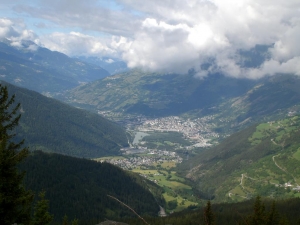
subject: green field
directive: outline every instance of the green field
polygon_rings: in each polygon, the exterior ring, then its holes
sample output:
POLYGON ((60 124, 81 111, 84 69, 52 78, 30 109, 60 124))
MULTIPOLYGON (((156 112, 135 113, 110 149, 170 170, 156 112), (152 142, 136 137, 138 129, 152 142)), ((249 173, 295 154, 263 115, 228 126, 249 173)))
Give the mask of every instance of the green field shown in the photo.
MULTIPOLYGON (((186 184, 184 178, 179 176, 173 169, 176 167, 177 163, 172 161, 166 161, 164 162, 156 163, 149 167, 145 166, 141 166, 131 170, 132 172, 137 173, 152 181, 158 185, 163 188, 164 192, 163 196, 167 204, 166 209, 167 212, 175 211, 179 211, 184 209, 192 205, 197 205, 198 201, 193 195, 192 187, 186 184)), ((93 159, 97 161, 106 160, 114 160, 125 159, 125 157, 119 156, 113 156, 109 157, 104 157, 93 159)), ((151 156, 153 155, 145 154, 136 154, 136 156, 151 156)))
POLYGON ((165 162, 157 164, 157 163, 153 165, 155 166, 159 166, 163 168, 168 169, 176 167, 176 165, 177 163, 173 161, 168 161, 170 162, 165 162))
POLYGON ((175 171, 170 171, 170 167, 171 168, 175 167, 175 163, 169 162, 165 162, 156 167, 158 169, 140 169, 142 168, 133 169, 132 171, 139 174, 142 174, 155 183, 163 188, 164 192, 163 196, 167 204, 167 211, 179 211, 184 209, 192 205, 198 205, 197 199, 193 195, 192 187, 186 184, 185 183, 185 179, 177 175, 175 171), (176 202, 176 207, 169 208, 169 202, 176 202))
POLYGON ((106 157, 97 158, 93 159, 96 161, 107 160, 112 160, 125 159, 125 157, 119 156, 108 156, 106 157))
POLYGON ((176 200, 177 202, 177 207, 173 210, 171 211, 181 211, 192 205, 197 205, 198 203, 193 202, 181 197, 181 196, 174 197, 168 194, 169 193, 164 193, 163 196, 167 203, 171 201, 172 201, 176 200))
POLYGON ((298 148, 298 149, 293 155, 294 158, 300 161, 300 148, 298 148))
POLYGON ((184 138, 182 133, 174 132, 152 132, 147 136, 143 137, 142 141, 146 142, 142 145, 149 148, 157 149, 172 150, 179 148, 183 146, 190 146, 191 144, 189 141, 184 138))
POLYGON ((255 131, 249 139, 249 141, 253 144, 251 145, 256 145, 260 143, 265 138, 271 137, 273 140, 278 143, 284 141, 285 135, 286 135, 295 130, 299 128, 298 126, 299 116, 296 116, 282 120, 274 122, 263 123, 257 126, 255 131))

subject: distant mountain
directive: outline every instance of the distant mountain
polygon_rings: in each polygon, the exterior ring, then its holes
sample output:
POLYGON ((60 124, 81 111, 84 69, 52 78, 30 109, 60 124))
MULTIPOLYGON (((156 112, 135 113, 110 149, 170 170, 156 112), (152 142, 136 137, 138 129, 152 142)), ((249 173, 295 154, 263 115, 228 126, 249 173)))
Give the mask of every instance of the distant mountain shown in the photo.
POLYGON ((108 195, 118 199, 133 208, 139 214, 143 216, 148 215, 157 216, 159 209, 159 204, 163 206, 162 189, 152 182, 146 180, 137 174, 130 173, 112 165, 107 163, 99 163, 95 161, 70 157, 57 154, 49 154, 41 152, 33 152, 20 166, 21 171, 26 171, 25 182, 25 186, 36 193, 44 190, 50 206, 50 213, 54 215, 54 222, 60 222, 66 214, 70 220, 79 219, 80 224, 96 224, 107 219, 126 217, 137 217, 132 211, 108 195))
POLYGON ((96 65, 96 66, 100 66, 106 70, 111 74, 113 75, 114 74, 125 72, 129 70, 126 63, 125 62, 121 60, 116 58, 104 57, 100 58, 96 57, 89 57, 79 56, 78 59, 85 62, 96 65))
MULTIPOLYGON (((147 72, 137 69, 129 71, 102 79, 74 89, 65 94, 65 101, 75 105, 93 110, 120 112, 130 114, 139 114, 152 117, 176 115, 193 111, 200 111, 202 115, 214 113, 216 108, 221 104, 227 101, 244 95, 256 85, 261 82, 247 79, 239 79, 226 77, 221 74, 212 74, 203 78, 196 78, 195 71, 191 69, 186 75, 172 74, 162 74, 147 72)), ((239 63, 241 67, 248 68, 255 68, 260 66, 265 60, 269 58, 268 49, 271 46, 258 45, 249 50, 239 52, 239 63)), ((116 59, 89 57, 80 57, 80 59, 98 65, 104 66, 103 63, 114 63, 116 59)), ((203 68, 208 67, 210 63, 203 65, 203 68)))
POLYGON ((2 41, 0 44, 0 78, 13 84, 43 93, 49 93, 51 94, 59 92, 64 92, 65 90, 73 88, 81 84, 99 79, 108 76, 110 73, 99 66, 93 65, 79 60, 71 58, 61 53, 49 50, 49 49, 38 46, 32 42, 28 41, 22 42, 22 46, 17 47, 13 47, 9 41, 2 41))
POLYGON ((182 75, 174 74, 160 74, 144 72, 140 70, 132 70, 125 73, 107 77, 103 79, 78 87, 66 93, 66 101, 74 105, 95 110, 121 112, 133 114, 140 114, 148 116, 161 116, 176 115, 197 109, 201 109, 208 112, 210 108, 215 106, 230 98, 237 97, 245 93, 254 86, 256 82, 243 79, 237 79, 225 77, 221 75, 213 75, 203 79, 196 79, 193 74, 182 75))
POLYGON ((31 150, 42 150, 52 152, 60 153, 73 156, 90 158, 111 155, 118 155, 120 147, 127 146, 127 139, 125 130, 118 125, 98 115, 79 109, 75 108, 51 98, 46 97, 36 92, 21 88, 2 82, 2 84, 7 86, 10 94, 16 94, 16 103, 21 103, 21 112, 22 116, 20 122, 17 132, 18 139, 25 139, 25 144, 29 146, 31 150))
POLYGON ((300 163, 300 116, 293 116, 283 120, 273 121, 252 126, 246 129, 232 135, 226 139, 217 146, 201 152, 193 158, 185 162, 180 166, 182 170, 186 170, 186 177, 193 181, 198 190, 204 197, 214 199, 219 202, 224 201, 239 201, 252 198, 257 195, 272 197, 299 197, 300 163))
POLYGON ((283 74, 257 80, 239 79, 226 77, 218 74, 212 75, 202 79, 195 78, 193 73, 185 75, 148 73, 137 70, 132 70, 125 73, 112 76, 81 86, 66 92, 63 100, 73 105, 95 111, 109 111, 127 114, 138 114, 151 117, 158 117, 184 114, 189 116, 200 117, 208 115, 214 116, 215 120, 213 121, 221 132, 231 129, 237 130, 259 121, 267 121, 268 119, 281 118, 285 117, 290 111, 300 112, 300 76, 283 74))

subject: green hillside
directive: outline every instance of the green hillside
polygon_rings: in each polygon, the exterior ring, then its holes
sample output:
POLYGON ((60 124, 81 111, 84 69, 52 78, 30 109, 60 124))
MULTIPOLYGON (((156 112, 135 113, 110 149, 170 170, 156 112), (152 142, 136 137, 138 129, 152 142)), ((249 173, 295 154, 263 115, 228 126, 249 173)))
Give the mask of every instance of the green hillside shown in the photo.
POLYGON ((106 195, 110 195, 131 206, 135 211, 141 215, 156 216, 159 210, 159 204, 163 205, 164 203, 161 197, 161 189, 153 183, 146 180, 139 176, 132 173, 126 172, 119 168, 107 163, 99 163, 95 161, 70 157, 57 154, 51 154, 40 152, 34 152, 20 165, 20 169, 26 171, 25 182, 26 187, 37 193, 43 190, 46 190, 46 197, 50 202, 50 213, 54 215, 54 221, 61 221, 65 214, 71 220, 76 218, 80 221, 85 221, 85 224, 95 224, 106 219, 129 217, 137 217, 131 211, 115 200, 106 195))
POLYGON ((109 73, 101 67, 83 62, 77 59, 73 59, 61 53, 49 50, 45 48, 39 47, 30 41, 24 42, 22 48, 16 48, 11 46, 9 41, 0 42, 0 71, 1 79, 13 84, 43 93, 49 93, 64 92, 65 90, 73 88, 81 84, 102 78, 109 75, 109 73))
POLYGON ((290 113, 300 112, 300 77, 292 75, 278 75, 254 81, 250 80, 231 78, 216 74, 202 79, 195 78, 193 74, 182 75, 170 74, 160 74, 145 72, 138 70, 132 70, 126 73, 110 76, 100 80, 78 87, 67 92, 62 100, 76 106, 94 111, 102 111, 105 115, 114 117, 113 115, 123 115, 123 118, 128 115, 141 115, 149 117, 166 117, 172 115, 182 115, 187 118, 197 118, 209 115, 214 116, 212 122, 217 132, 222 134, 239 130, 257 122, 267 121, 271 119, 278 119, 283 118, 290 113))
POLYGON ((300 112, 300 77, 295 75, 289 75, 285 74, 283 75, 279 75, 262 80, 256 85, 244 94, 240 96, 223 102, 223 103, 216 107, 216 122, 221 127, 238 127, 236 128, 246 127, 255 122, 274 120, 283 118, 289 115, 293 115, 300 112))
POLYGON ((239 96, 247 92, 256 82, 248 80, 229 78, 219 75, 213 75, 207 78, 201 79, 194 78, 194 74, 181 75, 175 74, 160 74, 145 72, 136 69, 128 72, 112 76, 78 87, 67 93, 64 100, 74 105, 94 110, 119 112, 133 114, 140 114, 148 116, 158 116, 177 115, 191 110, 198 109, 205 111, 227 99, 239 96))
POLYGON ((21 102, 21 113, 22 115, 17 132, 18 139, 25 139, 25 144, 29 146, 31 150, 40 150, 59 153, 73 156, 90 158, 111 155, 118 155, 120 147, 128 145, 125 130, 118 125, 98 115, 69 106, 54 99, 46 97, 33 91, 21 88, 2 82, 3 84, 7 86, 10 94, 16 94, 16 103, 21 102))
POLYGON ((193 158, 184 162, 180 167, 186 171, 186 177, 193 181, 195 186, 200 192, 204 198, 212 198, 216 201, 239 201, 251 198, 257 194, 270 197, 300 197, 299 191, 300 177, 300 162, 299 158, 300 146, 300 116, 294 116, 282 120, 265 123, 253 126, 232 135, 217 146, 205 151, 201 152, 193 158))

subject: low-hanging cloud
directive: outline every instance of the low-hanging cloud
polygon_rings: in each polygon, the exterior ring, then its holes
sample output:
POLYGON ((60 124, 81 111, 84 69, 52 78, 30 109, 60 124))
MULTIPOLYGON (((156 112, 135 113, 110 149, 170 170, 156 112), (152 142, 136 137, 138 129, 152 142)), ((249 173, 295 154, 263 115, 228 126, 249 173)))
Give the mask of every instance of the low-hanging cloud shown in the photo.
MULTIPOLYGON (((23 34, 23 38, 30 38, 48 48, 66 53, 71 56, 76 55, 91 55, 119 57, 126 61, 130 68, 141 67, 149 70, 170 73, 187 73, 191 68, 200 77, 206 76, 212 73, 222 73, 227 76, 256 79, 280 73, 291 73, 300 75, 300 46, 298 42, 300 38, 300 0, 279 0, 275 1, 267 0, 186 0, 158 1, 121 0, 109 1, 114 3, 114 7, 105 7, 102 1, 74 1, 70 7, 67 0, 55 1, 43 0, 43 5, 22 5, 18 4, 14 6, 15 12, 24 13, 43 20, 43 24, 46 20, 60 27, 60 31, 36 37, 27 30, 28 35, 23 34), (242 63, 247 60, 240 52, 254 51, 257 46, 268 46, 265 53, 267 57, 259 64, 249 67, 242 63), (61 32, 65 28, 76 31, 61 32), (96 36, 94 32, 101 32, 101 36, 96 36)), ((16 32, 8 21, 0 21, 0 37, 16 32)))
MULTIPOLYGON (((6 39, 10 41, 10 45, 18 48, 22 48, 24 47, 22 42, 25 40, 29 40, 34 42, 37 41, 37 36, 32 30, 26 29, 26 27, 22 22, 18 21, 13 21, 9 19, 5 18, 0 18, 0 40, 2 40, 6 39)), ((32 45, 26 46, 27 49, 33 51, 37 50, 37 46, 33 43, 32 45)))
MULTIPOLYGON (((192 67, 199 76, 205 76, 209 74, 218 72, 230 76, 256 79, 268 75, 273 75, 277 73, 292 73, 300 75, 299 66, 300 47, 297 43, 300 38, 300 1, 283 1, 247 0, 231 1, 213 0, 211 1, 186 1, 184 5, 182 1, 172 1, 172 6, 157 2, 147 5, 147 10, 158 14, 157 18, 146 18, 142 24, 140 30, 136 32, 129 51, 123 53, 123 57, 131 67, 141 66, 149 69, 183 73, 192 67), (245 68, 240 65, 240 50, 248 51, 258 45, 270 46, 268 52, 270 57, 258 67, 252 68, 245 68), (203 69, 203 65, 208 61, 212 62, 210 66, 203 69)), ((146 6, 135 5, 135 1, 123 1, 144 10, 146 6)))
POLYGON ((63 33, 59 32, 56 32, 49 35, 41 36, 39 40, 46 47, 54 51, 59 51, 71 56, 78 56, 82 55, 89 56, 96 56, 98 55, 114 57, 118 57, 119 53, 112 47, 110 47, 111 43, 111 40, 106 38, 100 38, 88 35, 83 34, 78 32, 63 33))

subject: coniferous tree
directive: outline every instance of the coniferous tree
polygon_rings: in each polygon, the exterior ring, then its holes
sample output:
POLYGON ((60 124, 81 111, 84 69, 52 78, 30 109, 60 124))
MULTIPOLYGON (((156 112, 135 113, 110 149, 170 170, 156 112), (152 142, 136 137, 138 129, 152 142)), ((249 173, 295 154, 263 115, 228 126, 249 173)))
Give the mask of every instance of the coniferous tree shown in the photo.
POLYGON ((39 192, 39 201, 36 203, 34 213, 33 219, 31 225, 48 225, 52 221, 53 217, 48 211, 49 205, 49 201, 45 199, 45 192, 41 192, 40 194, 39 192))
POLYGON ((1 224, 6 225, 10 225, 16 223, 29 224, 30 222, 31 205, 33 198, 33 194, 29 191, 26 190, 22 184, 24 174, 18 171, 17 166, 28 154, 28 148, 21 148, 23 141, 15 144, 12 140, 15 134, 11 132, 18 124, 20 118, 19 109, 21 104, 14 105, 14 100, 15 96, 9 97, 7 87, 5 87, 0 84, 0 216, 1 224))
POLYGON ((204 210, 204 221, 206 225, 211 225, 215 224, 215 219, 214 214, 211 208, 211 204, 210 201, 208 201, 204 210))
POLYGON ((271 209, 268 215, 267 216, 267 220, 266 224, 269 225, 279 225, 280 219, 280 217, 278 211, 276 209, 276 205, 274 200, 272 203, 271 209))
POLYGON ((262 225, 266 224, 267 218, 266 216, 264 203, 261 202, 261 200, 260 196, 257 196, 254 205, 254 210, 253 214, 249 217, 248 222, 249 220, 249 224, 254 225, 262 225))
POLYGON ((79 221, 78 223, 78 219, 74 219, 71 224, 72 225, 78 225, 79 221))
POLYGON ((68 225, 69 224, 67 215, 64 215, 62 225, 68 225))

